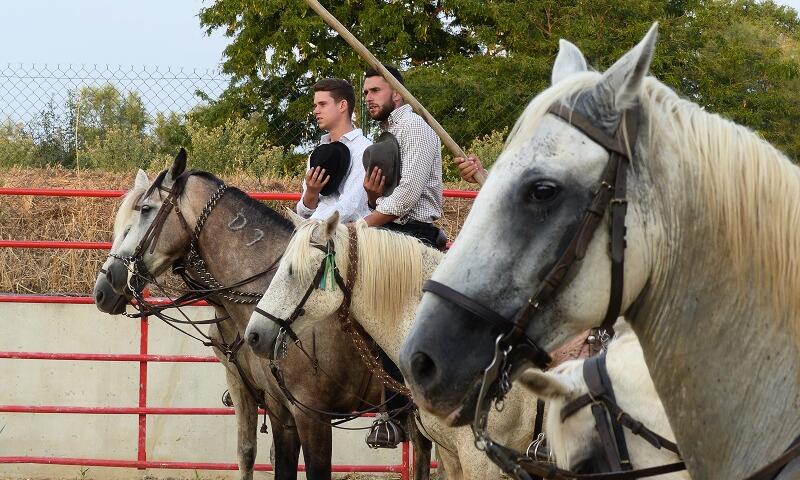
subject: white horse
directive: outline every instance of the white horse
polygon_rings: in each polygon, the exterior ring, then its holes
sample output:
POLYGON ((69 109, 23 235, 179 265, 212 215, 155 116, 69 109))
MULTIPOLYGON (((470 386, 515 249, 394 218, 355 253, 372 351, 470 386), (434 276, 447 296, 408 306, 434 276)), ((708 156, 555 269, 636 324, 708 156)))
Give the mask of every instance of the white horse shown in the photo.
MULTIPOLYGON (((598 141, 598 131, 612 137, 617 131, 633 153, 627 175, 627 204, 627 229, 621 309, 641 342, 646 361, 691 475, 699 479, 741 479, 774 462, 800 435, 800 331, 800 169, 785 156, 749 130, 683 99, 655 78, 647 77, 657 38, 655 25, 639 44, 603 73, 589 71, 580 49, 563 40, 552 73, 552 86, 533 99, 518 121, 469 214, 455 244, 431 278, 511 319, 543 285, 543 278, 572 238, 596 191, 607 188, 598 182, 611 154, 598 141), (570 110, 594 126, 593 134, 570 119, 550 113, 551 106, 570 110), (637 113, 639 129, 635 134, 622 121, 637 113)), ((494 353, 495 324, 478 318, 440 296, 425 293, 417 312, 417 321, 400 354, 400 367, 420 404, 457 424, 470 420, 460 406, 471 397, 494 353)), ((566 274, 564 283, 547 302, 539 303, 524 333, 545 350, 551 350, 578 332, 600 324, 609 305, 611 266, 608 214, 585 244, 585 252, 566 274)), ((800 478, 800 461, 794 459, 777 478, 800 478)))
MULTIPOLYGON (((441 252, 424 246, 414 238, 379 229, 370 228, 362 221, 353 226, 358 244, 357 269, 353 287, 350 314, 395 362, 401 343, 411 328, 422 282, 428 278, 442 258, 441 252)), ((293 217, 298 229, 286 250, 283 260, 258 308, 280 318, 286 319, 297 307, 319 269, 324 257, 323 251, 311 245, 324 246, 333 241, 337 268, 346 278, 349 264, 349 246, 348 229, 339 223, 335 215, 325 222, 309 221, 293 217)), ((438 451, 449 479, 481 479, 501 477, 500 469, 475 447, 475 440, 470 427, 449 427, 436 417, 420 410, 422 428, 440 447, 438 451)), ((492 438, 509 447, 524 451, 532 440, 536 415, 536 397, 522 389, 513 389, 505 400, 502 413, 492 412, 490 420, 492 438)), ((303 322, 330 321, 343 299, 341 289, 315 289, 304 305, 303 322)), ((269 357, 273 351, 279 328, 277 324, 255 311, 245 333, 252 347, 256 354, 269 357)), ((635 462, 643 465, 658 464, 661 457, 652 459, 654 451, 636 453, 635 462)), ((611 374, 613 383, 628 384, 620 376, 623 372, 616 368, 611 374)), ((653 392, 647 400, 651 404, 658 401, 653 392)), ((619 394, 631 397, 631 392, 625 391, 619 394)))
MULTIPOLYGON (((380 229, 369 228, 362 220, 354 224, 358 235, 358 267, 352 294, 351 315, 390 357, 396 363, 401 344, 410 329, 421 293, 421 284, 432 272, 443 256, 438 250, 426 247, 414 238, 380 229)), ((348 229, 338 221, 338 213, 325 222, 306 220, 293 216, 297 229, 272 282, 257 307, 280 318, 287 318, 296 307, 311 283, 325 255, 311 244, 325 245, 332 239, 335 246, 337 267, 345 279, 348 266, 348 229)), ((454 428, 446 426, 435 417, 420 410, 421 430, 440 446, 437 450, 448 479, 473 479, 499 478, 502 472, 481 452, 476 449, 473 435, 469 427, 454 428)), ((536 400, 527 392, 519 388, 508 396, 504 412, 490 416, 494 426, 493 433, 500 442, 523 451, 532 440, 536 411, 536 400)), ((330 321, 343 299, 341 288, 333 289, 316 289, 305 304, 303 322, 330 321)), ((253 313, 245 336, 250 340, 255 332, 259 340, 250 344, 256 354, 267 357, 272 354, 278 331, 277 324, 257 313, 253 313)))
MULTIPOLYGON (((570 402, 589 392, 583 373, 585 358, 565 362, 546 372, 536 369, 531 369, 524 372, 517 381, 537 396, 546 400, 548 411, 544 426, 549 447, 559 467, 574 471, 580 465, 591 461, 603 452, 596 429, 595 420, 588 405, 562 421, 561 412, 570 402)), ((674 436, 646 366, 640 344, 626 322, 618 321, 615 327, 617 334, 609 344, 606 356, 606 365, 617 403, 621 409, 646 427, 673 442, 674 436)), ((625 439, 633 468, 637 469, 669 464, 680 461, 678 456, 666 449, 657 449, 641 437, 625 429, 625 439)), ((670 480, 689 479, 689 475, 685 471, 657 477, 670 480)))

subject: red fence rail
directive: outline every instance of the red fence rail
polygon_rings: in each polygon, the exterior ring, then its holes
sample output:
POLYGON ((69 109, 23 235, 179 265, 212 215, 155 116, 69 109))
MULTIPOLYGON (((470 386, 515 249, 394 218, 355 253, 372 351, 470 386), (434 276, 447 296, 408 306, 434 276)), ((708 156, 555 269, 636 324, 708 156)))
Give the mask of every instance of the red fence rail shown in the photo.
MULTIPOLYGON (((45 352, 0 352, 0 359, 101 361, 106 362, 139 362, 138 406, 134 407, 96 407, 29 405, 0 405, 0 413, 68 414, 138 415, 137 460, 56 457, 20 456, 0 456, 0 464, 39 464, 154 469, 238 470, 238 464, 232 463, 161 461, 148 461, 146 445, 147 432, 146 415, 234 415, 233 408, 153 407, 147 406, 147 367, 149 362, 170 362, 183 363, 218 362, 217 358, 210 356, 168 355, 152 355, 148 353, 148 317, 140 318, 140 338, 138 354, 61 353, 45 352)), ((13 195, 59 197, 119 198, 126 192, 120 190, 99 190, 0 188, 0 196, 13 195)), ((7 240, 0 240, 0 248, 71 249, 83 249, 106 250, 111 248, 111 242, 7 240)), ((403 480, 410 479, 410 448, 407 442, 402 445, 401 464, 389 465, 332 465, 333 472, 387 472, 400 473, 403 480)), ((90 296, 61 296, 0 294, 0 303, 63 304, 85 305, 94 303, 90 296)), ((300 193, 266 192, 248 193, 254 200, 295 201, 300 198, 300 193)), ((475 198, 477 191, 445 190, 445 198, 475 198)), ((255 471, 272 471, 272 464, 256 464, 255 471)), ((152 298, 153 303, 164 303, 168 299, 152 298)), ((304 465, 299 465, 300 471, 304 471, 304 465)), ((197 306, 206 304, 198 301, 197 306)))

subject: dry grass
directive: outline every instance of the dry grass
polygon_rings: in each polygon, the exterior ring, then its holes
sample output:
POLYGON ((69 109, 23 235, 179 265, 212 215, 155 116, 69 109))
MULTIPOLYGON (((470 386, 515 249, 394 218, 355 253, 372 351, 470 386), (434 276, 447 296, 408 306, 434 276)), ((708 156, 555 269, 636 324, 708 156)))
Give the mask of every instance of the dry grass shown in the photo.
MULTIPOLYGON (((114 213, 119 203, 117 199, 68 198, 17 196, 0 196, 0 239, 78 241, 110 241, 114 213)), ((91 291, 98 269, 107 254, 103 251, 85 250, 15 249, 0 248, 0 292, 31 293, 86 293, 91 291)), ((134 172, 124 175, 98 171, 84 171, 79 174, 74 171, 59 168, 39 169, 12 168, 0 174, 0 187, 91 189, 127 189, 133 184, 134 172)), ((301 180, 288 178, 268 179, 239 176, 225 178, 226 182, 249 191, 297 191, 301 180)), ((451 239, 455 237, 471 205, 471 200, 445 199, 445 217, 438 222, 447 232, 451 239)), ((269 202, 270 206, 282 212, 287 202, 269 202)), ((444 188, 469 188, 467 183, 449 184, 444 188)))

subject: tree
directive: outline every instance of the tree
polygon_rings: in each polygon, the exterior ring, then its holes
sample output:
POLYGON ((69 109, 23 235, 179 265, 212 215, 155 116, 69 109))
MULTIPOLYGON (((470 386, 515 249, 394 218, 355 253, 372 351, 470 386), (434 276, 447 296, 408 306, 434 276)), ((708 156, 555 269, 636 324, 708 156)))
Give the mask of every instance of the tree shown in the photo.
MULTIPOLYGON (((652 67, 653 74, 691 100, 755 129, 795 158, 800 157, 800 141, 794 127, 800 117, 800 92, 798 82, 800 27, 796 11, 769 1, 741 0, 627 0, 520 1, 508 0, 355 0, 327 5, 328 9, 383 61, 402 66, 410 89, 462 146, 476 138, 511 126, 529 99, 549 84, 550 69, 562 37, 580 46, 592 66, 603 71, 641 38, 654 20, 660 20, 660 39, 652 67)), ((318 77, 333 76, 349 79, 358 87, 365 65, 301 0, 220 0, 201 12, 200 19, 206 30, 223 29, 233 40, 224 53, 224 70, 233 76, 230 87, 196 119, 216 125, 228 118, 262 114, 264 131, 274 144, 287 146, 307 142, 317 134, 309 117, 311 102, 310 87, 318 77)))

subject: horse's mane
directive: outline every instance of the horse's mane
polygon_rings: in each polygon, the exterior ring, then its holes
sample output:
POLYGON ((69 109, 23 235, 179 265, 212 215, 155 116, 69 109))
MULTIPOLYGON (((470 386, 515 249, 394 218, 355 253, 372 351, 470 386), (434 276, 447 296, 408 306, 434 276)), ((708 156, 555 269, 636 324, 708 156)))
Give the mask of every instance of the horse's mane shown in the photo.
MULTIPOLYGON (((658 151, 660 142, 668 142, 677 151, 678 169, 696 194, 687 199, 696 203, 696 211, 703 211, 719 240, 717 247, 722 249, 740 278, 758 299, 771 298, 770 304, 783 316, 789 311, 800 321, 800 261, 800 210, 796 207, 800 196, 800 170, 783 154, 751 130, 715 114, 708 113, 694 103, 681 99, 671 89, 650 77, 645 83, 642 98, 650 123, 648 152, 658 151), (670 136, 664 137, 664 132, 675 132, 670 136)), ((686 191, 686 186, 668 184, 665 188, 674 187, 686 191)))
MULTIPOLYGON (((358 241, 358 263, 356 282, 367 302, 367 307, 379 315, 389 315, 396 318, 410 299, 419 297, 423 280, 423 253, 427 247, 413 237, 377 228, 371 228, 361 219, 355 223, 358 241)), ((290 262, 293 275, 297 275, 302 284, 310 284, 319 265, 311 265, 312 241, 317 227, 324 228, 324 223, 316 220, 310 220, 299 227, 288 245, 283 262, 290 262)), ((345 280, 349 251, 348 232, 346 226, 340 224, 333 236, 337 267, 345 280)))
MULTIPOLYGON (((800 322, 800 294, 800 234, 800 210, 796 207, 800 196, 800 170, 783 154, 749 129, 717 115, 706 112, 700 106, 681 98, 671 89, 654 78, 648 76, 643 83, 640 102, 649 127, 644 150, 651 153, 666 145, 677 152, 674 165, 666 166, 680 174, 684 181, 658 185, 660 189, 680 188, 683 196, 707 216, 711 232, 718 237, 718 248, 725 252, 737 274, 759 298, 771 298, 770 303, 785 319, 787 312, 800 322), (688 188, 695 194, 685 195, 688 188)), ((577 99, 581 93, 593 87, 602 76, 597 72, 583 72, 572 76, 545 90, 531 101, 513 128, 506 143, 506 151, 516 152, 526 146, 550 106, 565 99, 577 99)))

